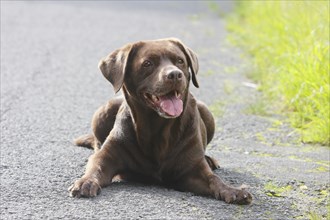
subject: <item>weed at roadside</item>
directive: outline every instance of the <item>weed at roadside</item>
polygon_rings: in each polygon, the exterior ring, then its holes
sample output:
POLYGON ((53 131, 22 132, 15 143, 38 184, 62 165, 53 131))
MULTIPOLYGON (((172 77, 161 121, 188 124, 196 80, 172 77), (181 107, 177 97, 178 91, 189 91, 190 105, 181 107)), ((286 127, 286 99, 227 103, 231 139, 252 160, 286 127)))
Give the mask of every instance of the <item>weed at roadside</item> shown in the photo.
POLYGON ((240 1, 235 14, 228 18, 228 29, 234 33, 230 36, 231 41, 247 50, 254 62, 256 70, 250 77, 260 84, 260 88, 279 109, 290 117, 291 124, 301 130, 302 142, 320 143, 324 145, 330 145, 330 111, 329 52, 329 1, 240 1))

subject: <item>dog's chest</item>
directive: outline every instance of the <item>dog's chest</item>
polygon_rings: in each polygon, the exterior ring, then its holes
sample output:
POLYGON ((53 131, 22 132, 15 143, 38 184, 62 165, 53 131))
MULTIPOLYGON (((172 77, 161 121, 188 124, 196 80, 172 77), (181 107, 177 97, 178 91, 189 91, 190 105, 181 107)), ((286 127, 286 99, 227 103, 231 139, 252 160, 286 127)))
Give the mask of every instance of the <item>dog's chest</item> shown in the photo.
POLYGON ((183 149, 186 148, 187 142, 186 140, 190 138, 186 133, 191 133, 182 124, 182 122, 179 118, 171 121, 163 120, 161 122, 150 120, 143 120, 143 122, 136 120, 134 129, 136 136, 138 145, 141 155, 144 159, 143 167, 144 173, 151 175, 156 179, 162 182, 170 181, 174 180, 182 168, 185 158, 183 149))
POLYGON ((180 170, 176 164, 174 159, 166 160, 167 159, 160 161, 159 161, 155 163, 154 164, 153 170, 151 174, 151 176, 161 182, 165 183, 169 183, 175 181, 179 176, 179 172, 180 170))
POLYGON ((180 165, 182 158, 179 152, 179 147, 177 143, 174 139, 164 139, 150 145, 150 152, 152 152, 146 159, 149 161, 152 167, 152 176, 162 182, 171 181, 175 179, 177 175, 176 170, 180 170, 180 165))

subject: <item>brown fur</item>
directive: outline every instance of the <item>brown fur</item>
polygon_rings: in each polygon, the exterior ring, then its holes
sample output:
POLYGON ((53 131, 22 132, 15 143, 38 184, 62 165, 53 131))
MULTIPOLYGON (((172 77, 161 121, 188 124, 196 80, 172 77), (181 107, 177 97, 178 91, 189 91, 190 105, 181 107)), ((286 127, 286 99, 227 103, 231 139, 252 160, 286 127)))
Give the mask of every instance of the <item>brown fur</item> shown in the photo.
POLYGON ((95 152, 89 159, 85 174, 69 188, 71 197, 92 197, 97 195, 101 188, 111 184, 114 178, 119 175, 123 178, 143 181, 147 179, 183 191, 190 191, 197 194, 211 196, 229 203, 249 204, 253 197, 243 189, 238 189, 227 185, 216 175, 211 171, 219 167, 215 159, 205 155, 205 148, 213 137, 215 126, 213 116, 202 102, 196 100, 189 91, 190 78, 195 86, 199 86, 196 76, 199 68, 197 57, 194 52, 177 39, 162 39, 153 41, 143 41, 129 44, 115 51, 101 61, 99 66, 106 79, 110 81, 116 92, 122 89, 124 97, 113 99, 97 110, 93 117, 92 124, 93 134, 81 136, 74 142, 78 145, 94 148, 95 152), (179 91, 183 104, 183 109, 180 115, 171 116, 154 106, 156 102, 150 97, 160 97, 164 94, 169 94, 173 91, 179 91))

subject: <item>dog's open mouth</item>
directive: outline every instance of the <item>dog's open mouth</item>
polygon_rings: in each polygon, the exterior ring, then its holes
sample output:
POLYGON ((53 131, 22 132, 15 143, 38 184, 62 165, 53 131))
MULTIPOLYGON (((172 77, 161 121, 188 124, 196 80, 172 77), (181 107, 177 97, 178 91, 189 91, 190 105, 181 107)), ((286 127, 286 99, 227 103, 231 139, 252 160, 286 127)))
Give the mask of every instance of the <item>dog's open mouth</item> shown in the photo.
POLYGON ((183 110, 183 106, 182 95, 177 91, 173 91, 169 93, 166 93, 168 94, 158 96, 153 94, 148 93, 144 93, 144 96, 147 102, 157 111, 160 116, 167 118, 175 118, 181 115, 181 114, 183 110))

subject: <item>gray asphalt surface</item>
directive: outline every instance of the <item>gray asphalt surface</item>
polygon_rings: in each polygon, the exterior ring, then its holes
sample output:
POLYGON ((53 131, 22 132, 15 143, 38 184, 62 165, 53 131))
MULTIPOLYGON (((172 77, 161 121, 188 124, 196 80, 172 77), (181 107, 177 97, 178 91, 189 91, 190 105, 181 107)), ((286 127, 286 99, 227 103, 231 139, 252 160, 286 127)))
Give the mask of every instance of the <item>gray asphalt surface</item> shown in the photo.
MULTIPOLYGON (((309 211, 325 217, 329 193, 329 148, 302 144, 297 140, 298 134, 288 126, 286 119, 276 115, 260 116, 249 114, 249 109, 257 103, 260 95, 245 76, 252 65, 241 59, 239 49, 231 47, 225 40, 227 35, 224 21, 215 14, 205 2, 120 2, 19 2, 1 1, 1 206, 0 219, 278 219, 307 218, 309 211), (199 55, 200 65, 199 80, 201 89, 194 89, 192 93, 209 105, 217 118, 217 132, 207 152, 219 160, 221 167, 217 172, 227 182, 237 186, 244 184, 249 186, 254 198, 253 204, 248 206, 229 205, 224 202, 159 187, 134 183, 117 183, 110 187, 104 188, 98 197, 91 199, 74 199, 69 197, 67 190, 74 180, 82 175, 88 157, 93 151, 73 146, 72 139, 90 131, 90 120, 95 109, 114 95, 111 86, 103 77, 97 67, 100 58, 127 43, 139 40, 162 38, 166 37, 178 37, 199 55)), ((225 12, 233 7, 233 2, 218 2, 220 9, 225 12)))

